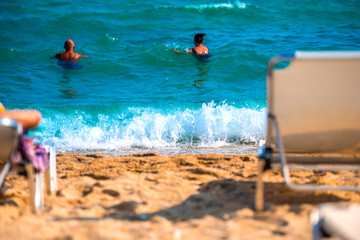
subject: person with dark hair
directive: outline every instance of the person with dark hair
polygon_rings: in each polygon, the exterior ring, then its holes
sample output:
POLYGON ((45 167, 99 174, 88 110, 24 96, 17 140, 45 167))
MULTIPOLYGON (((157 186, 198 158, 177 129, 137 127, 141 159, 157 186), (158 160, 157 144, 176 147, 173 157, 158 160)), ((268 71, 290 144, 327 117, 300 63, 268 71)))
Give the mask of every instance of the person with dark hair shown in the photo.
POLYGON ((67 61, 75 60, 81 58, 86 58, 89 56, 79 54, 73 52, 75 46, 73 41, 71 39, 67 39, 69 40, 65 41, 64 47, 66 51, 61 53, 56 54, 55 57, 56 58, 60 60, 67 61))
MULTIPOLYGON (((193 53, 197 55, 205 55, 209 54, 209 49, 205 46, 202 45, 203 41, 203 37, 206 35, 203 33, 199 33, 195 35, 194 40, 195 47, 184 52, 184 53, 188 53, 189 52, 193 53)), ((181 53, 181 51, 179 51, 174 48, 173 51, 177 53, 181 53)))

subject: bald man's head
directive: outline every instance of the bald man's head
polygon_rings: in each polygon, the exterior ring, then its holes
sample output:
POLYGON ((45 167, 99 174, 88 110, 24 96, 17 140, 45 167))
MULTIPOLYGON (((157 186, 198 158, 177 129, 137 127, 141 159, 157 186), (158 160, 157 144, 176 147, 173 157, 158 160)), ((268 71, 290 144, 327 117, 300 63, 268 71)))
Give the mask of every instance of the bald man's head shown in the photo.
POLYGON ((67 51, 73 49, 74 49, 74 42, 70 39, 69 39, 65 41, 64 47, 67 51))

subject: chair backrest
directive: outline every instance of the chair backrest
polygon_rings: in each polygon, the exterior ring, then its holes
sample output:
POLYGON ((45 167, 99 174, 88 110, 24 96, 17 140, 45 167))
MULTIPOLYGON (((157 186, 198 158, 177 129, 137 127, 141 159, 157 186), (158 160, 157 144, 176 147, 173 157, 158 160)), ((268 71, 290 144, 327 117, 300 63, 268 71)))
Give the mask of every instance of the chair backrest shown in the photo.
MULTIPOLYGON (((323 152, 360 153, 360 52, 350 51, 348 52, 297 52, 292 56, 278 57, 271 60, 269 64, 268 79, 268 112, 270 117, 274 117, 278 124, 281 137, 286 152, 323 152), (273 70, 274 65, 282 61, 290 61, 290 65, 281 70, 273 70)), ((273 146, 275 142, 275 135, 270 118, 268 121, 267 146, 273 146)))
POLYGON ((9 118, 0 118, 0 170, 2 169, 4 164, 11 159, 11 158, 18 146, 19 138, 22 133, 22 128, 20 124, 13 120, 9 118))

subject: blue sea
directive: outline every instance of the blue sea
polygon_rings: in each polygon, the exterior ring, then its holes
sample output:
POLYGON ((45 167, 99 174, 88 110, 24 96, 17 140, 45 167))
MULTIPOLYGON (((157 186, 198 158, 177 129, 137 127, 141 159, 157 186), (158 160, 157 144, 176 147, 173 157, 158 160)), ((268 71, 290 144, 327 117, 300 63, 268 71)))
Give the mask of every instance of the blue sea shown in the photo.
POLYGON ((123 154, 145 152, 157 152, 165 154, 192 153, 227 153, 238 154, 255 153, 259 141, 265 138, 266 120, 266 73, 268 60, 277 54, 299 50, 360 50, 360 1, 356 0, 303 0, 299 1, 283 0, 266 1, 262 0, 229 1, 225 0, 145 0, 141 1, 89 0, 42 0, 38 1, 18 0, 1 0, 0 5, 0 80, 0 101, 9 109, 37 109, 44 115, 41 124, 33 133, 42 143, 55 146, 58 152, 66 152, 123 154), (74 68, 63 66, 51 57, 64 50, 64 42, 71 38, 75 43, 75 52, 90 56, 80 60, 74 68), (194 47, 193 38, 196 33, 205 33, 204 43, 210 50, 212 57, 205 60, 198 59, 190 54, 175 54, 172 49, 186 50, 194 47))

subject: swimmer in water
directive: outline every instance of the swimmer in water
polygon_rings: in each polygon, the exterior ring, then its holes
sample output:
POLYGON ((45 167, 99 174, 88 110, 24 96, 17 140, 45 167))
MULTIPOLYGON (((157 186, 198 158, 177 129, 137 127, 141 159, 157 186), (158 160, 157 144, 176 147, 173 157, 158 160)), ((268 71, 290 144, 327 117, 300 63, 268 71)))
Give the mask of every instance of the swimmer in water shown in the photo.
POLYGON ((56 58, 63 61, 68 61, 75 60, 81 58, 88 58, 88 56, 87 55, 83 55, 76 53, 73 52, 75 46, 73 41, 70 39, 69 39, 65 41, 64 47, 66 51, 61 53, 56 54, 53 58, 55 57, 56 58))
MULTIPOLYGON (((205 46, 202 45, 203 41, 203 37, 206 35, 203 33, 199 33, 195 35, 194 40, 195 47, 189 50, 183 52, 184 53, 189 53, 189 52, 193 53, 197 55, 205 55, 209 54, 209 49, 205 46)), ((182 53, 182 52, 177 50, 174 47, 173 51, 177 53, 182 53)))

